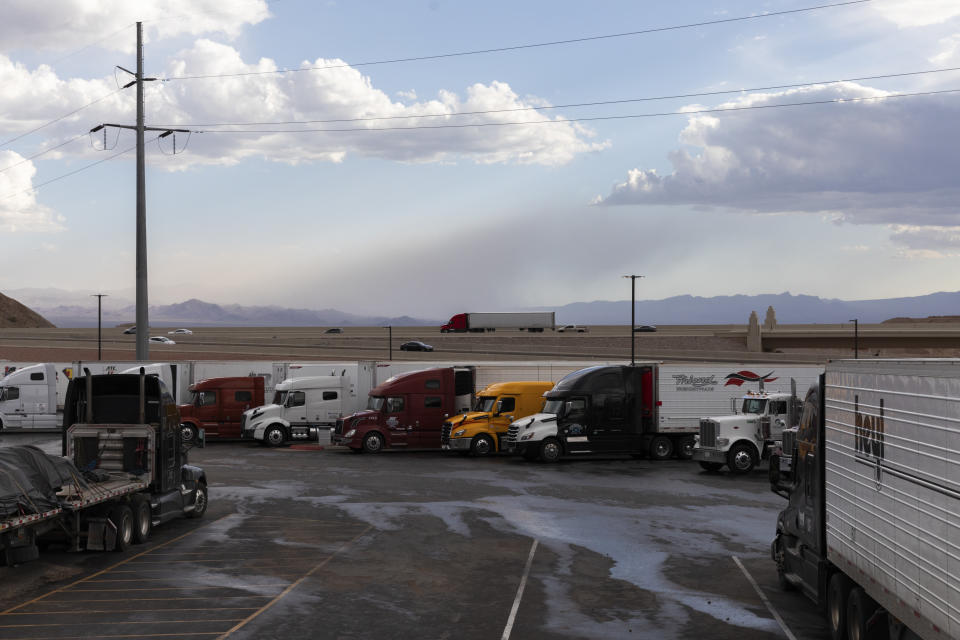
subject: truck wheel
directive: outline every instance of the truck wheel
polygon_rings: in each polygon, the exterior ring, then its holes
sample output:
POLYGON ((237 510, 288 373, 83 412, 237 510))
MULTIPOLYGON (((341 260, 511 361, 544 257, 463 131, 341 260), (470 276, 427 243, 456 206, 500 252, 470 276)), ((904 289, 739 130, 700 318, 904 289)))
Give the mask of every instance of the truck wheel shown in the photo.
POLYGON ((722 463, 713 462, 699 461, 699 465, 700 465, 702 469, 708 472, 717 472, 723 467, 722 463))
POLYGON ((847 612, 847 597, 849 590, 849 583, 846 577, 840 572, 835 572, 831 577, 828 584, 827 599, 827 612, 828 624, 832 640, 845 640, 847 628, 846 618, 847 612))
POLYGON ((562 455, 562 448, 558 440, 554 438, 546 438, 541 444, 539 452, 539 456, 542 461, 549 463, 553 463, 558 461, 562 455))
POLYGON ((285 433, 282 427, 278 425, 272 425, 266 428, 263 438, 263 443, 268 446, 273 447, 278 447, 283 445, 286 439, 285 433))
POLYGON ((673 453, 673 443, 669 437, 665 436, 657 436, 651 441, 649 449, 649 455, 652 460, 664 460, 670 458, 673 453))
POLYGON ((201 518, 205 513, 208 506, 208 492, 206 483, 199 481, 195 490, 194 505, 194 509, 186 513, 186 517, 191 518, 201 518))
POLYGON ((196 426, 189 423, 180 424, 181 434, 181 444, 193 444, 198 438, 198 431, 196 426))
POLYGON ((677 446, 677 457, 682 460, 688 460, 692 459, 695 444, 695 440, 693 436, 685 436, 678 441, 677 446))
POLYGON ((740 474, 744 474, 748 473, 755 467, 757 460, 757 455, 754 448, 749 444, 741 442, 733 446, 728 453, 728 466, 733 473, 740 474))
POLYGON ((491 438, 485 434, 480 434, 474 438, 471 444, 471 452, 474 456, 481 457, 485 457, 491 455, 496 451, 496 447, 491 438))
POLYGON ((146 542, 152 530, 152 513, 149 501, 142 494, 135 494, 131 500, 131 506, 133 514, 133 544, 141 544, 146 542))
POLYGON ((854 587, 850 592, 847 598, 846 620, 847 624, 847 639, 852 640, 875 640, 881 635, 880 631, 887 631, 887 624, 878 624, 883 620, 879 615, 877 620, 873 620, 872 626, 867 626, 878 607, 877 603, 871 598, 859 587, 854 587))
POLYGON ((383 450, 384 442, 383 436, 377 432, 373 431, 365 435, 362 442, 363 451, 369 453, 378 453, 383 450))
POLYGON ((127 549, 133 541, 134 531, 133 513, 129 506, 123 504, 115 506, 110 512, 109 517, 110 521, 116 529, 115 551, 123 551, 127 549))

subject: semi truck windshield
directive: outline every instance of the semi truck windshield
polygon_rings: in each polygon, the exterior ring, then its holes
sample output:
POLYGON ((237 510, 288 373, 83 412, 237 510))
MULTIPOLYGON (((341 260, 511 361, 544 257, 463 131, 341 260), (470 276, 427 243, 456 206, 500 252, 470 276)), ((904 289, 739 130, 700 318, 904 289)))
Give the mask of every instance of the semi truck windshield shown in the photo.
POLYGON ((552 400, 547 400, 542 411, 544 413, 554 414, 558 414, 563 404, 563 400, 557 399, 550 399, 552 400))
POLYGON ((384 397, 370 396, 368 400, 367 410, 380 411, 383 407, 385 399, 384 397))
POLYGON ((496 396, 480 396, 477 400, 474 410, 478 412, 492 412, 496 402, 496 396))
POLYGON ((743 402, 742 411, 743 413, 762 414, 764 410, 768 399, 758 398, 745 398, 743 402))

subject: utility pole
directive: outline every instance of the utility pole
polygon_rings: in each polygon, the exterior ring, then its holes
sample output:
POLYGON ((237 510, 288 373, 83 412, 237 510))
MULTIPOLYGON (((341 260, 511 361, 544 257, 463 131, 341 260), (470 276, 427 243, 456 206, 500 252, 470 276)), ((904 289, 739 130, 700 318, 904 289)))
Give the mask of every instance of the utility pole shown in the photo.
POLYGON ((109 295, 107 294, 92 294, 91 297, 98 297, 98 361, 102 360, 101 341, 101 335, 102 301, 102 297, 109 295))
POLYGON ((638 278, 643 278, 643 275, 625 275, 622 277, 631 279, 631 327, 630 332, 631 354, 631 366, 635 365, 635 280, 638 278))
POLYGON ((136 361, 144 361, 149 359, 149 335, 147 271, 145 170, 145 152, 144 131, 161 131, 160 139, 176 132, 189 133, 188 129, 172 129, 148 127, 144 126, 144 108, 143 83, 147 81, 155 81, 156 78, 143 78, 143 57, 142 22, 137 22, 137 56, 136 73, 117 65, 119 69, 133 76, 134 80, 121 87, 124 89, 136 84, 136 126, 103 123, 89 131, 94 133, 106 127, 112 127, 136 130, 136 135, 136 327, 136 361))
POLYGON ((388 329, 388 357, 389 361, 392 361, 392 325, 388 325, 386 328, 388 329))
POLYGON ((855 359, 858 359, 859 355, 859 348, 858 341, 859 343, 858 332, 858 319, 852 319, 849 321, 854 323, 854 341, 855 359))

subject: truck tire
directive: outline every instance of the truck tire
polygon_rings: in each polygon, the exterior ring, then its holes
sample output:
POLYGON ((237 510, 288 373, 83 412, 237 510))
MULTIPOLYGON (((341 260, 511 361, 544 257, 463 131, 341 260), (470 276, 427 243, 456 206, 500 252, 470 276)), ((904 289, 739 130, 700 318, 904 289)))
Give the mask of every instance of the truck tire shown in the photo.
POLYGON ((728 453, 728 466, 731 471, 736 474, 746 474, 753 470, 757 463, 757 457, 756 449, 749 443, 741 442, 734 445, 728 453))
POLYGON ((124 551, 133 543, 134 529, 134 525, 133 512, 130 507, 125 504, 120 504, 112 508, 108 517, 110 521, 116 529, 115 551, 124 551))
POLYGON ((827 594, 827 620, 832 640, 845 640, 847 631, 846 617, 847 613, 847 599, 850 589, 848 580, 845 575, 836 571, 829 580, 827 594))
POLYGON ((562 456, 562 447, 559 441, 555 438, 546 438, 541 444, 539 451, 539 457, 543 462, 550 463, 557 462, 562 456))
POLYGON ((881 635, 881 631, 887 632, 887 622, 879 616, 876 620, 873 617, 878 608, 877 603, 864 592, 858 585, 851 589, 847 598, 846 621, 847 625, 846 634, 848 640, 877 640, 881 635))
POLYGON ((364 436, 362 443, 362 448, 365 453, 378 453, 382 451, 384 447, 384 439, 382 435, 375 431, 371 431, 364 436))
POLYGON ((676 450, 678 459, 684 460, 688 460, 692 459, 695 445, 695 440, 693 436, 684 436, 678 440, 676 450))
POLYGON ((181 444, 193 444, 198 438, 198 430, 196 426, 190 423, 184 423, 180 425, 181 433, 181 444))
POLYGON ((490 436, 484 434, 480 434, 472 440, 470 451, 475 457, 486 457, 491 455, 496 452, 496 446, 490 436))
POLYGON ((722 463, 702 461, 699 461, 699 464, 703 470, 713 473, 717 472, 724 467, 722 463))
POLYGON ((663 435, 654 437, 649 446, 649 457, 653 460, 665 460, 671 457, 674 449, 672 440, 667 436, 661 436, 663 435))
POLYGON ((267 446, 274 447, 282 446, 286 440, 286 435, 284 429, 279 425, 274 424, 267 427, 264 433, 262 442, 267 446))
POLYGON ((184 514, 189 518, 199 518, 204 515, 208 507, 209 499, 207 486, 205 482, 199 481, 195 490, 194 503, 194 509, 184 514))
POLYGON ((150 504, 147 498, 141 494, 134 494, 131 500, 131 507, 133 514, 133 544, 140 544, 145 543, 148 539, 152 529, 152 512, 150 504))

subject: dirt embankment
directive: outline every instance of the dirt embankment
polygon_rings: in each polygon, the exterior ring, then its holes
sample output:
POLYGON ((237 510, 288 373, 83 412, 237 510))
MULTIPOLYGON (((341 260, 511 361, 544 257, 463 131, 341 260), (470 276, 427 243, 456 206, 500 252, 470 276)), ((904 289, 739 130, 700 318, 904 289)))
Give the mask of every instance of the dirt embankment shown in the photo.
POLYGON ((56 325, 54 325, 38 314, 19 302, 7 296, 0 294, 0 328, 52 328, 56 325))

